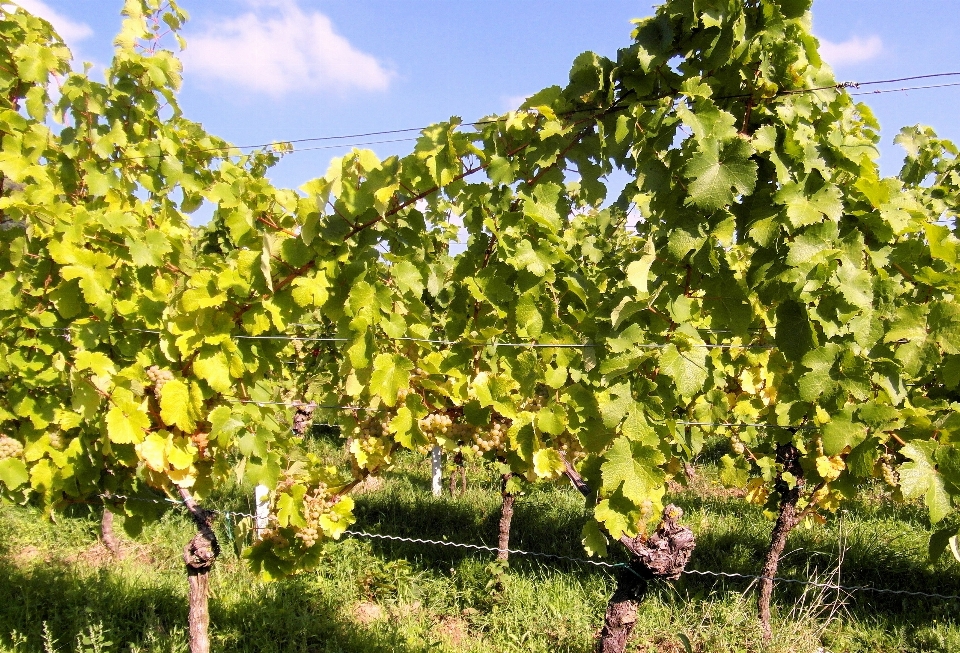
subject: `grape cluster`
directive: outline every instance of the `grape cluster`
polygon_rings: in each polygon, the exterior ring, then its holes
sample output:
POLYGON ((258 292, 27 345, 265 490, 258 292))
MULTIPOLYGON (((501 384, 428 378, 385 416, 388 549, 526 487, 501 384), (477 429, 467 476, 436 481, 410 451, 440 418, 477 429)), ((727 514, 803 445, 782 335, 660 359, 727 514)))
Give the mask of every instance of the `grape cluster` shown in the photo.
POLYGON ((361 422, 353 429, 353 437, 358 439, 365 440, 372 438, 381 438, 387 436, 389 432, 389 422, 376 415, 372 415, 361 422))
POLYGON ((418 367, 412 371, 410 379, 411 387, 401 388, 398 390, 397 395, 398 404, 402 404, 410 394, 415 392, 413 387, 419 379, 429 376, 427 372, 418 367))
POLYGON ((499 421, 494 421, 484 430, 477 429, 475 433, 475 443, 471 448, 476 452, 485 452, 501 450, 506 442, 507 436, 507 425, 499 421))
POLYGON ((209 433, 202 432, 198 432, 190 435, 191 440, 197 448, 201 458, 207 458, 207 451, 209 447, 209 433))
POLYGON ((293 425, 292 430, 295 435, 302 436, 308 431, 311 423, 313 414, 316 408, 314 404, 297 404, 293 418, 293 425))
POLYGON ((304 497, 304 508, 305 520, 307 525, 297 532, 296 537, 300 539, 307 548, 313 547, 316 544, 321 533, 319 522, 320 517, 329 512, 335 502, 325 498, 320 494, 320 490, 316 490, 312 495, 309 494, 304 497))
POLYGON ((259 539, 263 542, 268 542, 279 548, 285 548, 289 546, 289 540, 281 534, 278 530, 272 529, 267 529, 260 531, 259 539))
POLYGON ((742 455, 745 451, 745 444, 741 441, 737 435, 731 435, 730 439, 733 452, 738 455, 742 455))
POLYGON ((432 413, 418 420, 418 424, 421 431, 424 435, 433 436, 452 437, 451 429, 454 425, 450 416, 444 413, 432 413))
POLYGON ((544 397, 536 394, 529 398, 525 401, 523 406, 523 410, 530 412, 537 412, 543 407, 544 403, 544 397))
POLYGON ((877 465, 879 466, 881 475, 884 481, 892 487, 898 487, 900 483, 898 472, 893 468, 894 460, 892 455, 887 453, 880 456, 877 465))
POLYGON ((147 376, 154 384, 154 394, 157 400, 159 401, 161 397, 161 392, 164 385, 175 378, 174 377, 171 371, 162 369, 155 365, 147 369, 147 376))
POLYGON ((23 445, 17 440, 4 435, 0 436, 0 459, 15 458, 19 457, 23 451, 23 445))

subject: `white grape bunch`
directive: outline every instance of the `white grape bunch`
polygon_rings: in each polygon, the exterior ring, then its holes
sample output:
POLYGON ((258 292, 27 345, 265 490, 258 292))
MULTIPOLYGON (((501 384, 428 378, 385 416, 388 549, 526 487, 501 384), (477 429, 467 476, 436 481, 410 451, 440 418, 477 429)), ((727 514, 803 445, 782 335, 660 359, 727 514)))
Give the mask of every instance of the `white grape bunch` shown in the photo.
POLYGON ((475 442, 472 448, 475 452, 486 453, 492 451, 497 451, 502 449, 506 443, 507 439, 507 425, 500 421, 493 420, 489 426, 484 429, 477 429, 475 435, 475 442))
POLYGON ((16 458, 20 457, 23 451, 23 445, 17 440, 3 434, 0 438, 0 459, 16 458))
POLYGON ((168 382, 174 379, 173 373, 168 370, 162 369, 155 365, 147 369, 147 375, 154 385, 154 394, 157 400, 160 401, 163 386, 168 382))
POLYGON ((881 455, 877 463, 879 467, 882 478, 890 487, 896 487, 900 486, 899 473, 893 468, 894 458, 890 453, 886 453, 881 455))
POLYGON ((314 546, 318 541, 321 530, 319 523, 321 516, 329 512, 335 502, 331 499, 326 498, 321 494, 321 490, 316 490, 313 494, 309 494, 304 497, 304 514, 306 525, 296 532, 296 537, 302 541, 305 547, 309 548, 314 546))
POLYGON ((389 422, 377 415, 373 415, 359 422, 353 430, 353 437, 358 439, 365 440, 373 438, 381 438, 389 435, 389 422))

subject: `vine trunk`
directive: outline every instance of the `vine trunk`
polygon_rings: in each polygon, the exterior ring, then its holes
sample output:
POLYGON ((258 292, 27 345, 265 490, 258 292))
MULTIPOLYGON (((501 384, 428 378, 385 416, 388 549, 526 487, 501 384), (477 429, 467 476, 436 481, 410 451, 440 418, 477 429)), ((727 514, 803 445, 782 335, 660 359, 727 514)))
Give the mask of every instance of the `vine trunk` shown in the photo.
POLYGON ((109 552, 115 557, 119 557, 121 555, 119 541, 114 532, 114 514, 105 505, 103 512, 101 522, 101 540, 109 552))
POLYGON ((784 550, 789 533, 800 521, 797 508, 802 486, 802 469, 799 462, 800 453, 792 443, 777 447, 777 460, 782 466, 777 479, 777 488, 780 494, 780 502, 778 518, 772 532, 770 547, 767 552, 761 576, 758 599, 758 609, 763 639, 768 642, 772 636, 770 607, 773 588, 773 579, 776 575, 780 558, 784 550), (783 478, 784 471, 793 474, 795 481, 792 488, 783 478))
POLYGON ((189 643, 191 653, 210 653, 209 627, 209 573, 220 550, 216 535, 212 528, 213 513, 203 509, 194 501, 187 490, 181 488, 180 493, 197 527, 197 533, 185 547, 183 554, 187 572, 189 587, 189 643))

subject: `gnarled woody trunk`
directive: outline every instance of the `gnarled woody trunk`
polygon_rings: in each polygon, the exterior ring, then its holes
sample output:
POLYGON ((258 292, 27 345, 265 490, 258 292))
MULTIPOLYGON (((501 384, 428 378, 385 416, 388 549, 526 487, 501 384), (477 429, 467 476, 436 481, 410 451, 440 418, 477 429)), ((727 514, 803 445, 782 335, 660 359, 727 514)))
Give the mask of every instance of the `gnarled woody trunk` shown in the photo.
MULTIPOLYGON (((640 536, 633 538, 623 536, 618 540, 629 551, 631 558, 629 569, 624 570, 617 576, 617 587, 608 604, 600 637, 596 649, 598 653, 625 653, 628 640, 636 621, 637 607, 646 590, 648 579, 676 580, 682 574, 695 546, 695 538, 690 528, 677 524, 683 513, 679 507, 671 504, 664 509, 663 520, 657 530, 648 537, 640 536)), ((572 465, 564 458, 566 474, 576 488, 588 498, 591 494, 589 488, 572 465)))
POLYGON ((113 556, 119 558, 121 554, 119 541, 114 532, 114 515, 107 506, 104 506, 102 515, 101 526, 101 540, 103 544, 110 552, 113 556))
POLYGON ((220 547, 212 527, 214 513, 203 509, 196 503, 186 489, 180 488, 180 494, 196 525, 198 532, 186 546, 183 555, 187 571, 189 586, 189 640, 191 653, 210 653, 208 596, 209 578, 208 574, 220 552, 220 547))
POLYGON ((782 466, 775 485, 780 497, 780 506, 778 518, 772 532, 771 541, 763 568, 758 597, 758 609, 764 641, 769 641, 772 635, 770 606, 772 597, 773 579, 778 569, 779 559, 784 550, 788 534, 801 521, 797 512, 797 506, 803 485, 803 471, 799 461, 800 453, 792 443, 777 446, 776 459, 782 466), (793 489, 783 479, 783 472, 790 472, 796 480, 793 489))

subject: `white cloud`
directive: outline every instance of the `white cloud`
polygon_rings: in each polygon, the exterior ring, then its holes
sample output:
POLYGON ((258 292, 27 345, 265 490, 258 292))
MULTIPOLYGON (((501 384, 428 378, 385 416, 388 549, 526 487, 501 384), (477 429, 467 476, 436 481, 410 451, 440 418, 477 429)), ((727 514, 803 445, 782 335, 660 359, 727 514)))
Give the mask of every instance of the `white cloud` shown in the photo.
POLYGON ((522 95, 511 96, 503 98, 504 111, 514 111, 529 98, 532 94, 522 95))
POLYGON ((71 44, 87 38, 93 35, 93 29, 85 23, 73 21, 59 13, 40 0, 14 0, 18 5, 33 15, 43 18, 52 24, 56 31, 66 43, 71 44))
POLYGON ((880 54, 883 49, 883 43, 879 36, 874 35, 866 38, 855 36, 843 42, 835 43, 820 37, 820 54, 832 66, 838 66, 856 64, 871 60, 880 54))
POLYGON ((252 11, 235 18, 222 20, 205 32, 188 37, 188 48, 183 54, 185 71, 277 96, 293 91, 325 91, 342 92, 353 89, 368 91, 383 91, 389 87, 393 73, 372 55, 362 52, 335 31, 331 19, 319 12, 303 12, 295 0, 251 0, 252 11))

